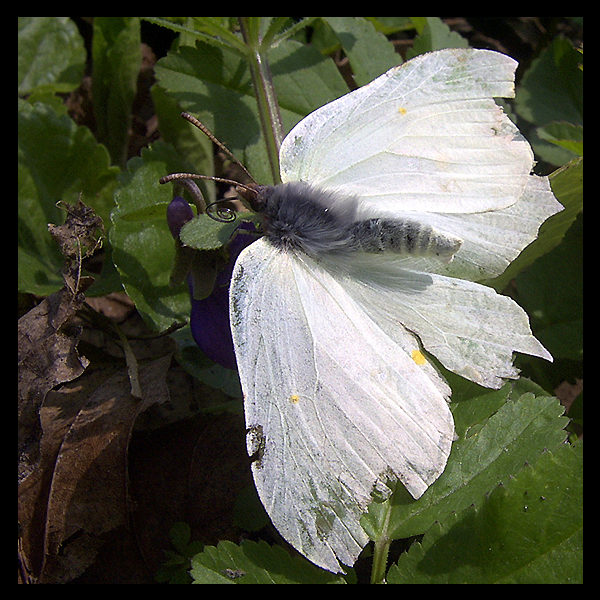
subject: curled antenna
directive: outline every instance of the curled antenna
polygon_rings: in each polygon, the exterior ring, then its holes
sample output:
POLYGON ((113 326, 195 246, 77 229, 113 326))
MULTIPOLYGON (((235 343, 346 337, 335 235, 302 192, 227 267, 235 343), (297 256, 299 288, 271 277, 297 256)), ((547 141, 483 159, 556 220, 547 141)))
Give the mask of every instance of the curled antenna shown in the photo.
MULTIPOLYGON (((159 183, 164 184, 173 181, 179 181, 183 183, 191 184, 193 179, 209 180, 227 183, 234 185, 242 197, 252 204, 252 202, 259 194, 257 184, 244 184, 228 179, 212 176, 203 175, 191 173, 172 173, 160 178, 159 183), (242 189, 246 193, 241 193, 242 189)), ((231 222, 236 219, 236 212, 228 207, 219 206, 220 203, 231 201, 227 198, 222 198, 205 206, 202 211, 197 203, 199 214, 204 212, 211 218, 216 221, 223 223, 231 222), (215 206, 217 208, 215 213, 215 206)), ((201 196, 201 191, 197 191, 201 196)))
POLYGON ((233 154, 221 141, 217 139, 214 135, 205 125, 192 115, 186 112, 182 112, 181 116, 187 120, 199 129, 215 144, 236 164, 242 169, 252 182, 256 183, 255 180, 246 168, 233 154))
POLYGON ((221 205, 225 202, 229 202, 229 198, 223 198, 209 204, 206 208, 206 215, 217 222, 224 223, 232 222, 236 220, 236 212, 229 207, 223 206, 221 205))

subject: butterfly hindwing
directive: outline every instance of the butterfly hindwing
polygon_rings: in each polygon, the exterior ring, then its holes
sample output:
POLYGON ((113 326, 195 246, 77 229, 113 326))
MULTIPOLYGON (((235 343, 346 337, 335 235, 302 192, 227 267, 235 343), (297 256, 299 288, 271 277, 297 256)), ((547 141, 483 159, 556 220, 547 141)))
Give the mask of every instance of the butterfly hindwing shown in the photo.
POLYGON ((351 565, 368 540, 359 522, 375 486, 384 486, 386 477, 396 477, 418 498, 444 469, 453 437, 453 421, 447 405, 448 388, 431 366, 413 358, 420 347, 410 332, 392 341, 344 290, 344 282, 305 256, 274 249, 264 238, 251 245, 238 257, 231 284, 231 321, 240 377, 245 394, 246 427, 252 438, 248 451, 254 455, 253 472, 258 493, 276 528, 291 544, 319 566, 339 572, 341 563, 351 565), (255 442, 260 431, 260 444, 255 442))

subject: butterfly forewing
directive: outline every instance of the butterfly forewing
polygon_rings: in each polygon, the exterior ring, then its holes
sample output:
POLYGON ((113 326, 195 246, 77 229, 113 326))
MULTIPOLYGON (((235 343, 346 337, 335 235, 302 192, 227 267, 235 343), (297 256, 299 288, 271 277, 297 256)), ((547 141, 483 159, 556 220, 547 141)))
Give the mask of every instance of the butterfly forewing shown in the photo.
POLYGON ((533 154, 529 145, 492 98, 514 96, 514 72, 518 63, 511 58, 492 51, 449 49, 423 55, 392 69, 369 84, 318 109, 305 118, 288 134, 281 147, 280 158, 283 181, 303 181, 357 195, 381 209, 465 213, 509 207, 520 197, 533 164, 533 154))

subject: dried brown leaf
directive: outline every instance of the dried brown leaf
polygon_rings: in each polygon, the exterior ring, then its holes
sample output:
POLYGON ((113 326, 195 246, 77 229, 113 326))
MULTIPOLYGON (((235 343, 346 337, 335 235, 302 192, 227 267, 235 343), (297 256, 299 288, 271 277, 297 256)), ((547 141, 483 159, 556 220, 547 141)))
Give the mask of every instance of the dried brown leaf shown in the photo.
POLYGON ((19 479, 23 478, 35 467, 39 449, 39 439, 41 432, 39 421, 39 409, 48 391, 59 384, 73 380, 81 375, 90 362, 84 357, 80 357, 76 348, 81 332, 80 327, 73 325, 73 316, 83 303, 83 294, 75 296, 64 288, 45 299, 38 305, 20 318, 18 324, 18 433, 19 455, 19 479))
POLYGON ((127 457, 129 440, 137 416, 152 404, 164 402, 168 397, 166 374, 170 364, 170 354, 141 367, 139 377, 142 390, 142 401, 131 396, 128 376, 123 369, 112 373, 98 372, 82 379, 79 391, 72 385, 70 394, 63 390, 49 396, 41 411, 43 430, 39 468, 22 483, 19 490, 19 517, 22 524, 23 551, 29 568, 40 583, 63 583, 73 580, 93 563, 107 533, 127 524, 128 510, 128 486, 127 457))
POLYGON ((97 249, 101 247, 104 230, 102 219, 90 208, 83 203, 80 196, 78 203, 73 206, 62 203, 57 204, 66 210, 67 216, 64 224, 60 225, 49 224, 48 229, 53 238, 58 245, 65 259, 63 270, 63 278, 67 287, 71 290, 73 294, 77 294, 83 287, 87 288, 93 282, 93 278, 82 275, 83 260, 93 255, 97 249))

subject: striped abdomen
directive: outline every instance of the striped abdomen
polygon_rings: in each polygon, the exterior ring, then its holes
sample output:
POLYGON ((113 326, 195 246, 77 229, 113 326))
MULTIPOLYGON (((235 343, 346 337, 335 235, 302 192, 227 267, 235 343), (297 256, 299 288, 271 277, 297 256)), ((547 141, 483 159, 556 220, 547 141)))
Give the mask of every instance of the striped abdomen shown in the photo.
POLYGON ((349 229, 349 233, 352 238, 352 247, 358 250, 366 252, 391 252, 416 256, 437 256, 449 262, 462 244, 462 240, 437 231, 428 225, 404 219, 372 218, 354 223, 349 229))

